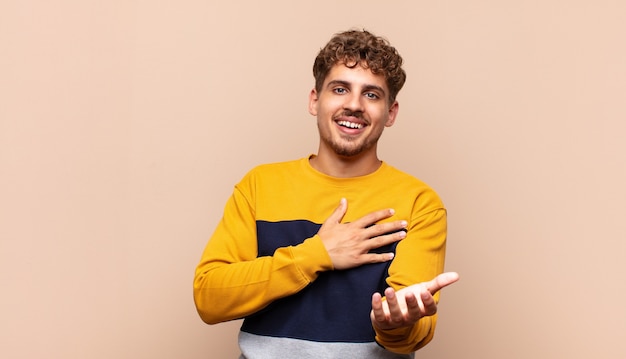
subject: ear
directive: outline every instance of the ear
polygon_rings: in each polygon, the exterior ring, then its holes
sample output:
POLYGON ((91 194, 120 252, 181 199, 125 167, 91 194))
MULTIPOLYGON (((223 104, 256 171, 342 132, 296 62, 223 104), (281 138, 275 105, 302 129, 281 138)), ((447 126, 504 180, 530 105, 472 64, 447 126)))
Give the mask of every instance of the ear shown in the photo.
POLYGON ((391 127, 395 122, 399 109, 399 104, 396 100, 390 107, 388 111, 388 118, 384 125, 387 127, 391 127))
POLYGON ((309 102, 308 109, 310 114, 314 116, 317 116, 317 105, 319 97, 315 88, 313 88, 310 93, 309 96, 309 102))

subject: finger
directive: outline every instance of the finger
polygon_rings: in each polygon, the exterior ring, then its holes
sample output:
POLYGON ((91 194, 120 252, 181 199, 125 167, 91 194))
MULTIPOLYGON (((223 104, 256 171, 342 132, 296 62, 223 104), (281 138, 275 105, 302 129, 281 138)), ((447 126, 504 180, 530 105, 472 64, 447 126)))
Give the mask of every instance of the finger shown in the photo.
POLYGON ((429 292, 428 291, 423 283, 417 285, 418 290, 417 294, 414 293, 418 302, 418 306, 420 309, 421 316, 422 315, 424 315, 425 307, 424 309, 424 304, 422 301, 422 293, 427 292, 429 292))
POLYGON ((382 297, 380 293, 374 293, 372 296, 372 309, 373 319, 378 322, 383 322, 386 320, 386 316, 383 305, 382 297))
POLYGON ((365 244, 369 250, 385 246, 392 243, 397 242, 407 237, 406 231, 399 231, 394 233, 393 233, 382 236, 373 237, 368 241, 363 243, 365 244))
POLYGON ((446 272, 439 275, 430 281, 425 283, 425 287, 427 288, 431 295, 433 295, 443 288, 449 285, 454 283, 459 280, 459 275, 455 272, 446 272))
POLYGON ((385 209, 383 210, 375 211, 365 215, 353 222, 361 228, 365 228, 370 226, 383 219, 391 217, 395 214, 395 210, 391 209, 385 209))
POLYGON ((363 264, 370 263, 368 264, 381 263, 386 262, 391 260, 395 257, 394 253, 390 252, 391 253, 369 253, 361 255, 359 259, 359 264, 363 264))
POLYGON ((418 299, 413 292, 409 291, 405 295, 405 300, 407 307, 407 319, 412 323, 416 322, 423 316, 418 299))
POLYGON ((396 323, 400 323, 404 321, 404 314, 403 312, 397 296, 393 288, 387 288, 385 291, 386 300, 388 304, 389 310, 389 316, 391 321, 396 323))
POLYGON ((372 238, 383 235, 387 234, 396 233, 400 233, 406 234, 407 221, 403 220, 398 220, 398 221, 379 223, 371 226, 367 228, 367 234, 368 238, 372 238))
POLYGON ((421 301, 423 304, 423 310, 424 316, 430 316, 436 314, 437 310, 437 304, 433 296, 429 291, 425 290, 420 293, 420 297, 421 301))

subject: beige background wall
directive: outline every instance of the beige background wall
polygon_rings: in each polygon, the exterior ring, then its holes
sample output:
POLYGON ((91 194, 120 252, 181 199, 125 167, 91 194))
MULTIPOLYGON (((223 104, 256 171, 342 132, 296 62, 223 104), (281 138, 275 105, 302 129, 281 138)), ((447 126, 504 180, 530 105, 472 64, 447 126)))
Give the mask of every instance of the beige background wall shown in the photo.
POLYGON ((401 112, 397 123, 383 135, 382 158, 426 181, 438 190, 449 208, 450 221, 448 269, 461 272, 463 280, 442 295, 440 328, 434 342, 418 354, 419 358, 626 358, 626 285, 625 274, 626 206, 626 6, 623 1, 316 1, 168 1, 2 0, 0 12, 0 358, 235 358, 238 322, 206 327, 195 314, 191 292, 193 269, 235 183, 252 165, 306 156, 317 149, 315 121, 306 111, 307 94, 313 84, 310 69, 317 50, 337 31, 360 26, 389 38, 405 57, 409 81, 399 97, 401 112))

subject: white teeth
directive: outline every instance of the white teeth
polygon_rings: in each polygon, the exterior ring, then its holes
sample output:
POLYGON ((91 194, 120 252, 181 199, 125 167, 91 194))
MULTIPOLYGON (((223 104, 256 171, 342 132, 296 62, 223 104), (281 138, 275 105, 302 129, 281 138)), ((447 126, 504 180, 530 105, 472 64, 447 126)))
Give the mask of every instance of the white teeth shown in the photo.
POLYGON ((338 124, 342 126, 354 129, 360 129, 364 126, 362 124, 349 122, 350 121, 338 121, 338 124))

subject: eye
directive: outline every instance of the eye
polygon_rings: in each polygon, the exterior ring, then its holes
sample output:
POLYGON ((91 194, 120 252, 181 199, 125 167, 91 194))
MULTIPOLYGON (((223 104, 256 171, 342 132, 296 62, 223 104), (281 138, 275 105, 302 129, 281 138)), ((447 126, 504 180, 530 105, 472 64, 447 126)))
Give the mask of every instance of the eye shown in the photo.
POLYGON ((367 99, 375 100, 380 98, 376 93, 368 92, 369 93, 365 93, 365 97, 369 98, 367 99))
POLYGON ((341 87, 338 87, 333 90, 333 91, 338 94, 344 94, 348 91, 346 89, 341 87))

